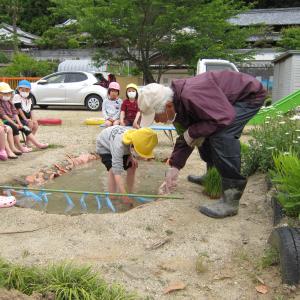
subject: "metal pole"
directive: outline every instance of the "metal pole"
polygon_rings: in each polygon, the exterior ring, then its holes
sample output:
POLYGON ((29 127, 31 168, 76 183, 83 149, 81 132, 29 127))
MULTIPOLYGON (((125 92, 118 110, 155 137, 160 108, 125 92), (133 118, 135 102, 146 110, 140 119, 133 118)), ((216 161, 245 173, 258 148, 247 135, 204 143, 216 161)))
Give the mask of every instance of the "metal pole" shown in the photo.
POLYGON ((136 194, 130 193, 132 194, 120 193, 99 192, 78 191, 70 190, 46 189, 42 188, 40 189, 36 188, 20 187, 8 186, 4 186, 0 185, 0 188, 5 189, 23 190, 40 191, 48 192, 69 193, 79 194, 96 195, 102 195, 119 196, 138 197, 149 198, 153 198, 174 199, 183 199, 185 198, 181 196, 165 195, 154 195, 140 194, 136 194))

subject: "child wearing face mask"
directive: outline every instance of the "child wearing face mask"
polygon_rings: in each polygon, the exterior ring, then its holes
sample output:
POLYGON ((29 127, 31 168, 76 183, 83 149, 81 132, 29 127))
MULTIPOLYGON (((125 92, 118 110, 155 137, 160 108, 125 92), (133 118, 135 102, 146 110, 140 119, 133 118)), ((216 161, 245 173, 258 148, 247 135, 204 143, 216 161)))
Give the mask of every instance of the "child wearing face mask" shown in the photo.
POLYGON ((18 113, 14 105, 11 100, 12 99, 13 91, 7 83, 2 83, 0 86, 0 117, 5 125, 9 126, 12 129, 13 133, 14 144, 18 150, 24 153, 33 151, 32 149, 22 145, 19 138, 19 133, 20 131, 24 133, 26 137, 26 140, 30 142, 38 148, 43 149, 47 148, 49 144, 44 144, 39 142, 32 133, 29 127, 22 124, 19 118, 18 113))
POLYGON ((33 105, 32 101, 29 97, 30 92, 31 88, 31 84, 29 81, 25 80, 21 80, 18 84, 17 89, 19 93, 14 95, 13 100, 14 105, 17 109, 19 118, 22 124, 29 127, 33 135, 35 135, 38 129, 38 123, 34 116, 34 114, 32 110, 33 109, 33 105))
POLYGON ((120 114, 121 110, 122 100, 119 98, 120 86, 117 82, 112 82, 109 84, 108 91, 108 97, 103 100, 102 109, 103 116, 105 120, 105 124, 104 122, 105 127, 107 127, 120 124, 120 114))
POLYGON ((137 102, 138 97, 137 86, 133 83, 131 83, 127 85, 126 89, 126 93, 127 99, 123 101, 121 109, 120 122, 121 126, 132 126, 137 129, 140 128, 139 123, 140 113, 137 102))

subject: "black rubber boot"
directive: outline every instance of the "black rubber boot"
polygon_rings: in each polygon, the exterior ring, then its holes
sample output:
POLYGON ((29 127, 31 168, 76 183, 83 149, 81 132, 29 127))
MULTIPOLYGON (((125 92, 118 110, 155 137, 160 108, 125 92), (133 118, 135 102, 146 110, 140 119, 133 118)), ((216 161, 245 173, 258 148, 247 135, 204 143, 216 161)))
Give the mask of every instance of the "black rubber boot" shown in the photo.
POLYGON ((187 178, 188 181, 199 185, 203 185, 204 183, 204 179, 205 181, 206 174, 205 174, 201 176, 192 175, 188 175, 187 178))
MULTIPOLYGON (((200 176, 192 175, 188 175, 187 178, 188 181, 202 186, 203 184, 204 186, 204 182, 207 175, 207 173, 203 174, 205 175, 200 176)), ((212 163, 211 163, 206 163, 206 167, 207 171, 214 166, 213 165, 212 163)))
POLYGON ((223 218, 236 215, 238 212, 239 206, 239 202, 247 183, 247 181, 243 179, 241 180, 232 179, 226 178, 222 178, 222 198, 216 202, 201 206, 200 205, 199 211, 207 216, 214 218, 223 218))

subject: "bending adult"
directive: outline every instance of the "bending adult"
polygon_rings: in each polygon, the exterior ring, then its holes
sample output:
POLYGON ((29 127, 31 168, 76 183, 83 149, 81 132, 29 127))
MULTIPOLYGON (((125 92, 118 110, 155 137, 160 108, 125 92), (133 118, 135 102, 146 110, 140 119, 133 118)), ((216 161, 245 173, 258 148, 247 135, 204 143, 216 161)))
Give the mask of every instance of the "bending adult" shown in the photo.
POLYGON ((266 91, 260 82, 250 75, 226 70, 208 72, 186 79, 173 80, 170 88, 159 84, 153 83, 146 85, 139 93, 138 104, 142 115, 141 126, 146 127, 150 125, 155 121, 165 123, 173 123, 179 136, 176 141, 172 154, 169 161, 170 166, 166 173, 165 180, 160 188, 160 193, 168 193, 176 187, 179 170, 183 168, 194 147, 198 147, 200 157, 206 162, 208 167, 215 166, 222 177, 222 196, 220 200, 210 204, 200 206, 200 212, 210 217, 221 218, 237 215, 239 206, 239 202, 245 188, 247 181, 241 173, 240 137, 244 127, 251 118, 256 114, 266 98, 266 91))

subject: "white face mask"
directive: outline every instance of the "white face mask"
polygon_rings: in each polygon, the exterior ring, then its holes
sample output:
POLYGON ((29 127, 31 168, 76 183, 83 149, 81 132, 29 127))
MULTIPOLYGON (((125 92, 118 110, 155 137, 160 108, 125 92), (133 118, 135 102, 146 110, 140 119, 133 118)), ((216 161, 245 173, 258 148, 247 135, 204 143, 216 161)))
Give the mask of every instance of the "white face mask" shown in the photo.
POLYGON ((11 96, 4 96, 1 98, 5 101, 9 101, 11 98, 11 96))
POLYGON ((20 92, 21 97, 26 98, 29 96, 29 92, 20 92))
POLYGON ((130 91, 132 92, 127 92, 128 96, 130 99, 134 99, 136 96, 136 92, 134 91, 130 91))

